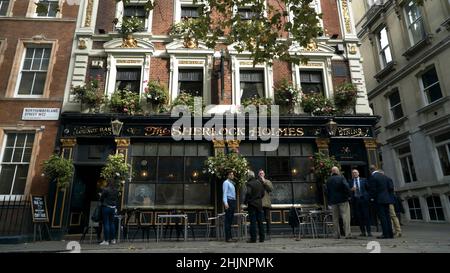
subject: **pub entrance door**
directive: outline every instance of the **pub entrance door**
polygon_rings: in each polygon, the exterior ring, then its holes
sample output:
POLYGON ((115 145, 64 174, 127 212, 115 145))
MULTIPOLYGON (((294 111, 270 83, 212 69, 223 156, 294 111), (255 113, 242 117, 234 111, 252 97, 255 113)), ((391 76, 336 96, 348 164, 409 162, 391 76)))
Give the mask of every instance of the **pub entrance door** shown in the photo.
POLYGON ((72 191, 69 219, 69 234, 78 234, 82 233, 89 223, 89 218, 91 207, 91 202, 98 201, 101 190, 106 185, 106 181, 100 178, 101 166, 85 166, 75 165, 75 174, 72 191))

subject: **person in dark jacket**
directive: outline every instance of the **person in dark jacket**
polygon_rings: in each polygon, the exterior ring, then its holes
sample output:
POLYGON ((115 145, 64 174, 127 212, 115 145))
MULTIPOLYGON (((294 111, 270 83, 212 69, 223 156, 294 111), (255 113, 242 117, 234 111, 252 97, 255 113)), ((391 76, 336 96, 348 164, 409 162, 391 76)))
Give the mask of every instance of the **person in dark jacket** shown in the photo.
POLYGON ((334 166, 331 170, 332 175, 327 181, 326 185, 326 189, 328 201, 332 208, 333 221, 336 233, 335 237, 340 239, 339 217, 342 217, 344 229, 345 238, 353 238, 351 234, 350 217, 351 217, 350 212, 349 198, 351 193, 349 186, 345 178, 341 175, 338 167, 334 166))
POLYGON ((110 181, 107 187, 103 189, 100 200, 102 205, 102 210, 104 233, 104 241, 99 244, 104 245, 115 244, 116 242, 115 238, 116 236, 115 224, 114 217, 117 211, 117 207, 119 196, 118 198, 119 193, 115 185, 118 179, 119 175, 117 173, 116 176, 115 181, 110 181))
POLYGON ((271 203, 271 199, 270 194, 273 190, 273 186, 272 182, 265 177, 265 172, 261 168, 258 172, 258 179, 262 184, 265 190, 265 194, 262 200, 262 204, 264 213, 264 217, 266 222, 266 240, 270 240, 270 230, 271 222, 270 217, 271 203))
POLYGON ((249 243, 256 243, 257 239, 256 225, 258 226, 259 236, 259 241, 264 243, 265 237, 263 222, 263 211, 262 198, 264 197, 265 191, 263 184, 256 179, 253 171, 248 171, 248 176, 249 180, 246 184, 247 189, 245 197, 245 203, 248 208, 248 212, 250 220, 250 238, 249 243))
POLYGON ((352 176, 353 178, 349 185, 351 189, 352 193, 352 202, 355 212, 360 228, 361 232, 360 236, 365 236, 372 237, 371 230, 370 220, 369 213, 369 192, 368 183, 366 179, 359 176, 359 171, 356 169, 352 169, 352 176))
POLYGON ((392 222, 391 221, 390 214, 389 205, 394 203, 393 197, 394 188, 392 179, 391 179, 382 173, 382 170, 373 170, 376 169, 372 166, 371 168, 372 174, 369 180, 369 194, 371 202, 375 203, 382 228, 382 235, 377 237, 379 239, 384 239, 393 238, 392 222))

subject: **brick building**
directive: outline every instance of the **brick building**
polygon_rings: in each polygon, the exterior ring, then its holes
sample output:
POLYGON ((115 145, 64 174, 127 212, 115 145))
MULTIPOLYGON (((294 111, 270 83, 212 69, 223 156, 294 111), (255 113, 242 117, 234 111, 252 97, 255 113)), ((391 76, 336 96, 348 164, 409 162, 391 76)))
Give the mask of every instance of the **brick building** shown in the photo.
MULTIPOLYGON (((49 183, 41 174, 42 163, 54 152, 56 137, 58 133, 60 111, 64 96, 73 38, 79 6, 70 4, 66 1, 2 0, 0 4, 0 199, 2 210, 2 217, 8 217, 4 207, 31 194, 44 195, 48 193, 49 183), (37 10, 38 5, 34 2, 40 2, 41 9, 37 10)), ((16 225, 20 223, 2 218, 1 222, 0 233, 6 233, 8 228, 2 225, 16 225)))
MULTIPOLYGON (((320 186, 311 178, 308 157, 318 150, 335 155, 349 176, 351 167, 356 167, 367 174, 368 164, 377 164, 376 147, 372 128, 378 118, 372 116, 368 103, 350 1, 346 0, 317 0, 312 3, 317 11, 324 14, 321 23, 325 33, 307 48, 293 46, 290 50, 292 54, 301 53, 309 58, 308 64, 296 65, 277 61, 271 66, 265 64, 253 65, 247 54, 238 52, 231 46, 219 44, 213 49, 208 48, 200 41, 198 46, 191 46, 169 34, 171 26, 186 17, 195 17, 197 9, 190 0, 155 0, 153 10, 146 12, 143 5, 146 1, 131 0, 129 4, 113 1, 81 0, 65 90, 60 132, 61 150, 74 159, 76 170, 74 180, 67 192, 58 192, 52 200, 56 213, 51 222, 53 228, 63 227, 65 232, 77 233, 82 231, 101 183, 100 170, 108 155, 115 152, 124 153, 136 174, 130 181, 126 181, 122 201, 122 209, 139 209, 143 213, 138 219, 145 219, 148 224, 155 223, 158 214, 179 209, 187 213, 192 224, 205 225, 207 215, 214 215, 222 211, 219 181, 212 183, 202 172, 204 159, 221 149, 238 147, 241 154, 246 156, 253 168, 263 168, 275 184, 271 217, 274 223, 287 223, 289 209, 292 205, 313 206, 321 203, 320 186), (226 112, 234 113, 249 91, 268 98, 274 98, 274 85, 284 78, 310 92, 318 92, 331 98, 337 85, 343 82, 353 82, 358 88, 357 102, 351 114, 343 116, 311 116, 297 109, 297 113, 280 117, 280 129, 287 133, 281 138, 278 150, 269 153, 259 150, 258 141, 222 142, 202 140, 175 142, 171 136, 171 127, 176 120, 168 114, 151 114, 146 105, 142 114, 132 115, 113 113, 104 105, 92 112, 76 101, 71 93, 72 86, 84 85, 91 78, 100 79, 102 92, 110 97, 123 84, 142 96, 147 81, 157 80, 168 88, 170 101, 174 101, 182 90, 197 91, 208 105, 215 105, 209 112, 217 115, 226 112), (124 19, 132 16, 139 17, 145 30, 133 34, 133 38, 127 40, 117 31, 124 19), (110 122, 117 118, 124 124, 120 133, 113 134, 110 122), (336 133, 324 133, 331 118, 337 123, 336 133)), ((244 17, 249 14, 246 7, 234 7, 244 17)), ((209 120, 205 116, 200 127, 209 120)), ((195 124, 191 132, 198 132, 195 124)))

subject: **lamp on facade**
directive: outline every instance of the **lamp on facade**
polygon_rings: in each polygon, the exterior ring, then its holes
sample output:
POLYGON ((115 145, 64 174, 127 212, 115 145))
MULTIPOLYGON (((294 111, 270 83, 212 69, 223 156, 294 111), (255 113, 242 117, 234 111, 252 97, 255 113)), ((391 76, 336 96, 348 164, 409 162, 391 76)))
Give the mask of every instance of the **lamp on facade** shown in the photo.
POLYGON ((112 132, 114 136, 119 136, 123 125, 123 122, 119 121, 117 118, 113 121, 111 121, 112 132))
POLYGON ((331 136, 335 136, 336 134, 336 133, 338 126, 336 122, 332 119, 330 119, 326 125, 326 129, 330 137, 331 136))

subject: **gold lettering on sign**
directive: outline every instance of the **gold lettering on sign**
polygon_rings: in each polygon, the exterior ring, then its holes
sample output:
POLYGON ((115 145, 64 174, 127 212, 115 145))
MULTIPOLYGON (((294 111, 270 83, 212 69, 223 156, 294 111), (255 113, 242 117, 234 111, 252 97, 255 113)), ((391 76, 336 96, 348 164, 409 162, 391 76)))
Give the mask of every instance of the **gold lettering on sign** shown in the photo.
POLYGON ((369 129, 365 128, 344 128, 340 127, 339 129, 338 127, 338 132, 339 136, 345 136, 362 137, 368 137, 369 135, 369 129))
POLYGON ((192 61, 183 60, 179 61, 179 64, 198 64, 203 65, 204 63, 204 61, 192 61))
POLYGON ((349 11, 348 4, 347 0, 342 0, 342 9, 345 22, 346 31, 347 33, 351 33, 351 24, 350 15, 349 11))
POLYGON ((93 9, 93 4, 94 0, 88 0, 88 2, 86 10, 86 18, 85 22, 84 27, 89 27, 91 25, 91 21, 93 9))
POLYGON ((169 136, 171 135, 171 131, 169 128, 159 127, 147 127, 143 130, 145 131, 145 136, 169 136))

